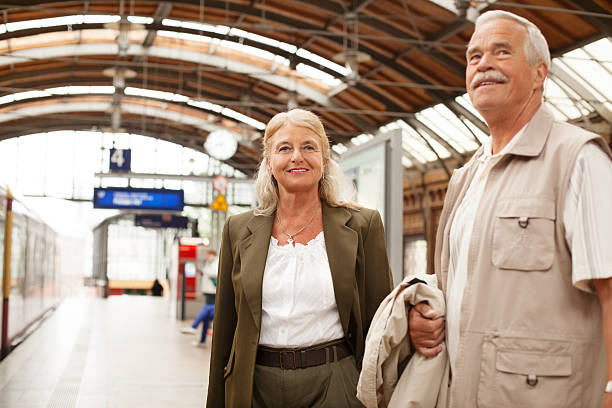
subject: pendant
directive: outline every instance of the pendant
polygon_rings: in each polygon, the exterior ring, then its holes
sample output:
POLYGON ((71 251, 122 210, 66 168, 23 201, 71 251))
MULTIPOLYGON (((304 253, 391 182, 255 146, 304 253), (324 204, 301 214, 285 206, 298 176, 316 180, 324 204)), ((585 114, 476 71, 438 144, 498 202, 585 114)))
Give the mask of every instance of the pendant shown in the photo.
POLYGON ((289 235, 289 239, 288 237, 287 242, 291 245, 292 245, 294 240, 293 240, 292 236, 288 234, 289 235))

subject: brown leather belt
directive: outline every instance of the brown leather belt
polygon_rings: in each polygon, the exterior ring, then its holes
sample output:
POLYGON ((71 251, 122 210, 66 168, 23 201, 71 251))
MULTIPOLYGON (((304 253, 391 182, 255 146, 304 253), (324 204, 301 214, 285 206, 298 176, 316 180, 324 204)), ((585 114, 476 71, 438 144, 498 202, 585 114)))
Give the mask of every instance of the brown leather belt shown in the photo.
POLYGON ((290 370, 301 368, 305 368, 322 365, 329 361, 330 362, 339 361, 353 354, 352 353, 347 343, 343 341, 336 344, 329 345, 321 348, 275 351, 270 351, 270 349, 263 349, 259 346, 256 357, 256 364, 290 370))

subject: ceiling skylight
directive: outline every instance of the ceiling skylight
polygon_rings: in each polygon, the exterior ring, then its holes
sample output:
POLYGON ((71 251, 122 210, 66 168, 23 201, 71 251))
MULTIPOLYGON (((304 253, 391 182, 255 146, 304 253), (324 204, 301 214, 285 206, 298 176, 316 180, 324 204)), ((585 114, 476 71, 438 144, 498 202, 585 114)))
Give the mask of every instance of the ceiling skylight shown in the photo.
MULTIPOLYGON (((303 49, 298 49, 296 46, 242 30, 222 25, 215 25, 170 19, 163 19, 161 24, 166 26, 184 28, 245 39, 274 47, 291 54, 295 54, 316 64, 320 65, 346 76, 348 72, 346 68, 320 56, 303 49)), ((0 33, 47 27, 80 25, 85 24, 100 24, 116 22, 120 21, 121 17, 117 15, 73 15, 59 17, 31 20, 4 24, 0 24, 0 33)), ((289 61, 285 58, 265 50, 233 41, 221 40, 222 46, 244 52, 289 66, 289 61)), ((178 33, 159 29, 158 34, 163 36, 201 42, 218 43, 218 40, 211 37, 187 33, 178 33)), ((333 81, 334 77, 313 67, 302 68, 301 72, 314 78, 322 80, 329 84, 337 84, 341 81, 333 81)), ((150 24, 155 20, 151 17, 135 16, 128 16, 128 21, 137 24, 150 24)))
POLYGON ((126 95, 141 96, 156 99, 160 99, 173 102, 182 102, 195 107, 215 112, 234 119, 262 131, 265 127, 265 124, 229 108, 223 107, 219 105, 204 101, 200 101, 194 100, 186 96, 172 93, 139 88, 131 87, 127 87, 124 91, 126 95))
POLYGON ((0 97, 0 105, 22 100, 27 99, 31 99, 47 97, 55 95, 70 95, 93 94, 113 94, 116 89, 112 86, 67 86, 63 87, 50 88, 43 90, 35 90, 22 92, 6 95, 0 97))
POLYGON ((336 78, 331 75, 309 65, 304 64, 302 63, 298 63, 295 70, 309 77, 314 78, 320 80, 329 85, 333 87, 339 85, 343 82, 336 78))
MULTIPOLYGON (((259 130, 265 129, 265 124, 231 109, 204 101, 197 101, 183 95, 173 93, 154 90, 131 87, 126 87, 124 93, 129 96, 137 96, 168 101, 185 103, 191 106, 221 114, 225 116, 239 121, 259 130)), ((35 90, 6 95, 0 97, 0 105, 6 104, 27 99, 33 99, 47 97, 57 95, 77 95, 100 94, 114 94, 115 90, 114 86, 66 86, 39 90, 35 90)))
MULTIPOLYGON (((29 29, 33 29, 46 27, 63 26, 69 26, 83 24, 101 24, 121 21, 120 20, 120 16, 116 15, 74 15, 70 16, 66 16, 22 21, 3 24, 0 25, 0 34, 7 32, 12 32, 29 29)), ((142 24, 150 24, 146 22, 147 17, 135 17, 128 18, 129 21, 136 20, 142 24)))
MULTIPOLYGON (((296 46, 242 30, 237 28, 232 28, 222 25, 213 25, 169 19, 163 19, 162 25, 173 27, 185 28, 235 37, 247 39, 256 42, 274 47, 289 53, 296 55, 337 72, 341 75, 345 76, 348 71, 346 68, 320 56, 303 49, 298 49, 296 46)), ((242 50, 245 45, 231 41, 223 41, 225 46, 232 47, 227 42, 232 44, 242 50)), ((185 36, 181 36, 182 33, 173 33, 178 38, 192 39, 194 35, 185 36)), ((268 51, 255 48, 258 56, 268 51)), ((210 37, 205 37, 209 40, 199 40, 211 42, 210 37)), ((160 31, 162 34, 167 35, 167 31, 160 31)))

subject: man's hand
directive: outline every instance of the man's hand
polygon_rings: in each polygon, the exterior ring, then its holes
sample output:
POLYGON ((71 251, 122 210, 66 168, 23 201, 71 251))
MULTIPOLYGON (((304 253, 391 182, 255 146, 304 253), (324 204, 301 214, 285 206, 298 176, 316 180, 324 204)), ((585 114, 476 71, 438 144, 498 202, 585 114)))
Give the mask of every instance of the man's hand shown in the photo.
POLYGON ((444 318, 438 318, 434 319, 435 313, 431 307, 426 303, 422 302, 412 307, 409 313, 409 333, 412 344, 419 353, 426 357, 432 357, 438 354, 442 349, 440 345, 445 336, 444 323, 444 318))

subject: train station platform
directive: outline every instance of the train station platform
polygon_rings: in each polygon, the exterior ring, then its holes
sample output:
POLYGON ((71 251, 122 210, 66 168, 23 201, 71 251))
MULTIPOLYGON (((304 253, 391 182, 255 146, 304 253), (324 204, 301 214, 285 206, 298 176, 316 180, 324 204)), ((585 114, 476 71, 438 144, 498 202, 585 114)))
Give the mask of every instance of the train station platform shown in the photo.
POLYGON ((88 408, 107 407, 203 407, 205 403, 210 355, 210 349, 191 346, 195 336, 180 333, 180 329, 191 322, 177 321, 171 312, 168 298, 147 296, 113 296, 106 299, 85 295, 65 299, 53 313, 27 338, 0 363, 0 407, 22 408, 53 407, 84 407, 88 408))

